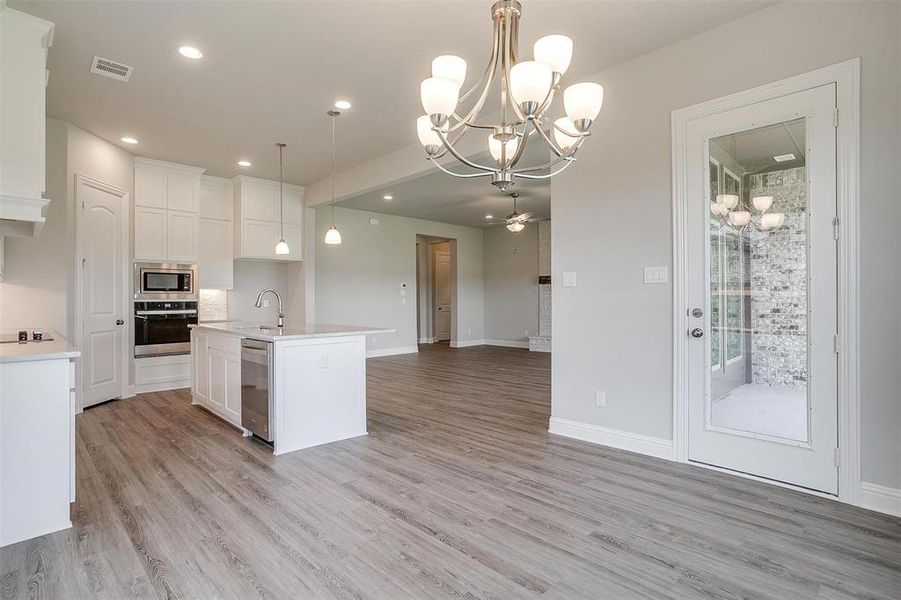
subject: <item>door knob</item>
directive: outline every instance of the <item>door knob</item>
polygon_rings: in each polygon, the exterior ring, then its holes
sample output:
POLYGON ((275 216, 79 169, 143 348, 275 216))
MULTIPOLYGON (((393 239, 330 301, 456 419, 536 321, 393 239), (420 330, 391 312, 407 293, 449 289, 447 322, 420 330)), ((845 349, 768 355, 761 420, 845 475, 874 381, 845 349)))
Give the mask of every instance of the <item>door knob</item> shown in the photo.
POLYGON ((692 337, 697 338, 701 338, 704 334, 703 329, 699 328, 692 328, 689 333, 692 337))
POLYGON ((120 326, 124 324, 124 320, 122 319, 117 319, 115 324, 120 326))
POLYGON ((703 310, 700 308, 695 308, 691 310, 691 316, 696 317, 694 318, 699 318, 703 316, 703 310))

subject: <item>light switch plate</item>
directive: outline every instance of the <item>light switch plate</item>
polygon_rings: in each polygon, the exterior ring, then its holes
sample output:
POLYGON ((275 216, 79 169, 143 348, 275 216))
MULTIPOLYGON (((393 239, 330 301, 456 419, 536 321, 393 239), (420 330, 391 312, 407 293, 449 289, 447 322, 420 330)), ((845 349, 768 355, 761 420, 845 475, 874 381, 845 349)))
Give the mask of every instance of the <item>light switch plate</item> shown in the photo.
POLYGON ((369 224, 374 226, 378 226, 379 224, 379 219, 377 218, 370 218, 369 220, 369 224))
POLYGON ((667 283, 668 279, 668 268, 665 266, 660 266, 656 267, 644 267, 644 284, 660 284, 667 283))
POLYGON ((562 272, 562 287, 576 287, 576 272, 562 272))

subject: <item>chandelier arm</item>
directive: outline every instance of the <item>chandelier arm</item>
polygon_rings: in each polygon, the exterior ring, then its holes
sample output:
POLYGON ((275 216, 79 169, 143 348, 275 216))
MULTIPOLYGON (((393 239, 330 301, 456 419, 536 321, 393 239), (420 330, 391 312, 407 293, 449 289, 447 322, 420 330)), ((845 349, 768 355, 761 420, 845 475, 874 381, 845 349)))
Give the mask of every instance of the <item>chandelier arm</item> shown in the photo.
MULTIPOLYGON (((455 145, 462 139, 469 128, 465 128, 460 131, 456 138, 450 141, 450 145, 455 145)), ((446 147, 442 147, 441 150, 431 157, 437 159, 441 158, 448 153, 446 147)), ((437 130, 434 127, 433 130, 437 130)))
POLYGON ((547 134, 542 128, 540 120, 534 119, 532 123, 534 129, 549 146, 557 157, 561 157, 566 154, 547 134))
POLYGON ((479 88, 489 74, 493 74, 496 69, 500 33, 499 23, 495 20, 493 30, 492 48, 487 66, 478 81, 473 84, 465 93, 461 95, 458 102, 463 102, 479 88))
MULTIPOLYGON (((521 138, 517 145, 517 148, 514 154, 505 165, 504 170, 506 170, 516 165, 523 155, 528 136, 526 133, 526 126, 523 127, 521 138)), ((503 147, 507 147, 505 143, 503 147)))
POLYGON ((451 154, 461 162, 473 168, 490 173, 495 173, 497 169, 487 167, 476 163, 468 159, 458 152, 448 141, 443 131, 437 130, 437 134, 443 145, 451 154))
POLYGON ((429 157, 429 160, 433 162, 439 169, 448 174, 455 177, 460 178, 472 178, 483 177, 492 175, 492 173, 487 172, 483 172, 466 174, 456 173, 448 169, 443 166, 433 157, 429 157))
POLYGON ((565 161, 565 164, 555 171, 543 175, 539 175, 520 173, 514 173, 515 177, 519 177, 532 180, 539 180, 548 179, 560 173, 570 166, 569 165, 575 162, 575 159, 569 159, 565 161))
MULTIPOLYGON (((568 131, 558 126, 555 122, 548 119, 547 123, 543 123, 564 134, 570 137, 579 138, 586 137, 591 135, 590 131, 581 132, 573 131, 568 131)), ((547 116, 542 114, 541 118, 542 120, 547 116)))
POLYGON ((506 125, 506 108, 508 101, 511 106, 517 118, 523 121, 527 121, 528 117, 522 113, 515 99, 509 89, 511 61, 515 62, 515 57, 516 53, 511 42, 512 33, 511 30, 514 23, 511 21, 505 29, 504 44, 501 57, 502 75, 502 124, 506 125))
POLYGON ((518 175, 522 173, 528 173, 547 169, 551 169, 562 161, 574 162, 576 160, 574 156, 581 144, 581 140, 578 140, 566 153, 547 162, 540 165, 514 170, 513 174, 518 175))
POLYGON ((465 96, 460 99, 461 101, 480 85, 483 79, 487 76, 487 80, 478 99, 471 110, 463 118, 454 112, 453 116, 460 120, 448 130, 454 131, 464 126, 475 127, 472 121, 480 112, 488 96, 492 84, 494 80, 494 75, 497 69, 498 51, 499 40, 496 34, 493 46, 492 54, 490 58, 489 64, 484 75, 475 86, 469 90, 465 96))

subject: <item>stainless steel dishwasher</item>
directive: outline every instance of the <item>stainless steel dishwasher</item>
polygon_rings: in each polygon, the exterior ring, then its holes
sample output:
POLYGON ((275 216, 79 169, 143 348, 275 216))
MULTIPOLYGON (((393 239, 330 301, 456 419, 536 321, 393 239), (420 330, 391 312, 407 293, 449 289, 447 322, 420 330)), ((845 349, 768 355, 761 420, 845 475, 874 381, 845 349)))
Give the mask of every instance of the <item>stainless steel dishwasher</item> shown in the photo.
POLYGON ((243 427, 262 439, 270 443, 274 440, 273 421, 274 412, 273 367, 273 343, 249 339, 243 339, 241 345, 241 422, 243 427))

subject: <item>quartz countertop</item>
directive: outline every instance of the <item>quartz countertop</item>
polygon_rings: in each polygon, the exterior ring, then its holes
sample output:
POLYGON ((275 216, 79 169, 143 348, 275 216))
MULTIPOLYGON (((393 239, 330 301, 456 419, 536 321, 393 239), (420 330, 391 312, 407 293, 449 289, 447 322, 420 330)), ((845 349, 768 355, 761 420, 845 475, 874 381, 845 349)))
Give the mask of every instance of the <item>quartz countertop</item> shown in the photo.
POLYGON ((228 321, 226 322, 216 322, 200 323, 189 326, 194 329, 270 342, 282 340, 311 339, 320 338, 393 333, 397 330, 386 328, 374 328, 350 325, 345 325, 310 323, 295 325, 287 325, 281 329, 270 323, 261 323, 228 321))
MULTIPOLYGON (((38 342, 31 341, 25 342, 15 342, 0 343, 0 363, 4 363, 79 358, 81 353, 64 338, 54 330, 41 328, 45 340, 38 342)), ((16 332, 3 332, 4 335, 10 335, 14 336, 16 332)), ((31 333, 29 328, 29 338, 31 333)))

